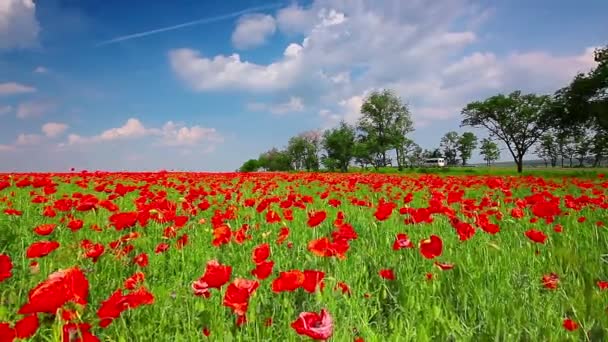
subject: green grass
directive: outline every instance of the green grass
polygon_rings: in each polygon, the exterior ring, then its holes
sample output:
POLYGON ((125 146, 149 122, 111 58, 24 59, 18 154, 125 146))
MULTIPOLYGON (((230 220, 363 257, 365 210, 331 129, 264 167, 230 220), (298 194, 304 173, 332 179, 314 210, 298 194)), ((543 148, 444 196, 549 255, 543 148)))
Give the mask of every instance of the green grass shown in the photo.
MULTIPOLYGON (((41 223, 58 223, 64 212, 52 219, 41 216, 43 205, 31 204, 30 191, 39 189, 10 187, 0 192, 15 208, 23 211, 22 217, 1 214, 7 203, 0 203, 0 252, 10 255, 14 263, 13 276, 0 284, 0 322, 14 322, 21 317, 15 313, 25 302, 28 291, 56 270, 77 265, 85 269, 90 285, 89 305, 83 310, 81 320, 92 324, 94 333, 103 341, 190 341, 202 339, 201 328, 209 327, 212 341, 303 341, 289 326, 301 312, 327 308, 334 320, 333 341, 350 341, 360 336, 367 341, 532 341, 605 340, 608 327, 608 291, 600 291, 595 281, 608 279, 608 266, 601 257, 608 252, 608 230, 595 225, 599 221, 608 222, 608 212, 592 204, 580 210, 566 209, 563 197, 568 194, 596 198, 598 203, 606 203, 606 187, 602 187, 603 180, 586 173, 584 178, 535 178, 503 177, 503 187, 512 191, 514 199, 525 198, 534 189, 562 197, 562 209, 571 214, 557 217, 554 224, 530 223, 531 213, 528 207, 525 218, 513 219, 509 213, 514 204, 505 202, 505 196, 500 190, 488 188, 483 172, 500 175, 499 171, 475 168, 468 177, 457 175, 468 170, 449 170, 444 177, 420 174, 391 175, 373 174, 302 174, 152 175, 151 192, 167 191, 167 199, 179 205, 191 187, 217 191, 217 196, 208 195, 207 200, 218 202, 191 219, 182 231, 189 234, 189 244, 182 250, 175 249, 175 239, 167 240, 172 246, 167 253, 156 255, 154 249, 168 225, 152 221, 145 227, 133 228, 142 235, 133 242, 135 250, 130 257, 145 251, 150 257, 150 265, 142 270, 146 276, 145 286, 155 295, 155 303, 125 312, 105 330, 97 327, 96 311, 104 300, 138 269, 126 259, 120 261, 108 251, 95 263, 82 257, 79 243, 83 238, 107 244, 128 232, 108 228, 108 210, 71 213, 86 222, 83 229, 72 233, 63 223, 47 238, 61 242, 61 247, 40 260, 40 272, 31 275, 25 253, 28 244, 45 238, 33 234, 32 229, 41 223), (428 207, 431 192, 447 193, 459 189, 466 191, 464 197, 478 205, 485 195, 496 201, 503 218, 497 222, 502 230, 493 236, 479 229, 470 240, 460 241, 446 216, 435 214, 433 223, 406 225, 398 210, 406 193, 415 193, 411 207, 428 207), (236 328, 234 315, 221 304, 226 285, 207 299, 194 296, 189 285, 204 273, 206 261, 214 259, 233 267, 233 277, 253 279, 251 253, 254 247, 266 241, 271 245, 271 259, 275 262, 274 275, 263 281, 250 301, 246 325, 236 328), (337 212, 342 211, 359 236, 351 242, 345 259, 317 257, 307 250, 308 241, 325 236, 331 237, 337 212), (290 193, 312 196, 315 200, 304 209, 293 208, 294 221, 271 224, 265 222, 265 213, 243 207, 243 200, 276 197, 284 201, 290 193), (310 295, 302 290, 274 294, 269 285, 280 271, 314 269, 326 272, 324 291, 310 295), (220 247, 213 247, 211 219, 216 209, 224 210, 232 204, 239 210, 229 225, 235 230, 245 223, 260 227, 249 230, 252 239, 240 245, 234 242, 220 247), (440 271, 416 249, 391 250, 396 233, 406 233, 415 244, 433 234, 440 236, 444 243, 443 254, 436 260, 456 264, 454 270, 440 271), (387 221, 377 221, 373 216, 375 209, 351 205, 352 197, 377 203, 380 198, 393 199, 398 206, 387 221), (310 229, 306 224, 308 210, 325 210, 329 216, 318 228, 310 229), (553 272, 561 276, 557 291, 544 290, 541 281, 542 275, 553 272), (532 243, 523 233, 532 228, 544 231, 549 236, 545 244, 532 243), (274 243, 283 224, 290 228, 292 248, 274 243), (330 190, 329 198, 339 198, 343 204, 335 209, 318 197, 324 190, 330 190), (579 323, 581 328, 573 332, 563 329, 562 322, 567 316, 579 323), (378 270, 392 268, 397 276, 394 282, 378 277, 378 270), (333 289, 338 281, 350 285, 352 296, 347 296, 333 289), (94 222, 105 229, 102 233, 89 228, 94 222), (564 228, 562 233, 553 232, 553 225, 560 223, 564 228), (273 325, 267 328, 263 322, 271 316, 273 325), (426 281, 426 273, 433 273, 434 279, 426 281), (221 192, 233 194, 227 201, 221 192), (576 220, 583 216, 587 219, 582 224, 576 220), (591 188, 581 187, 580 183, 591 184, 591 188)), ((90 176, 87 190, 73 184, 80 176, 55 178, 59 185, 57 193, 48 197, 51 203, 64 194, 93 193, 101 199, 108 195, 93 191, 94 182, 107 182, 145 184, 144 176, 120 175, 90 176)), ((60 322, 49 317, 31 340, 40 341, 59 341, 60 322)), ((122 211, 135 210, 134 201, 141 193, 136 191, 114 201, 122 211)), ((465 217, 461 203, 453 203, 452 207, 462 220, 475 221, 465 217)), ((276 202, 269 208, 282 213, 276 202)), ((478 214, 489 208, 469 210, 478 214)))

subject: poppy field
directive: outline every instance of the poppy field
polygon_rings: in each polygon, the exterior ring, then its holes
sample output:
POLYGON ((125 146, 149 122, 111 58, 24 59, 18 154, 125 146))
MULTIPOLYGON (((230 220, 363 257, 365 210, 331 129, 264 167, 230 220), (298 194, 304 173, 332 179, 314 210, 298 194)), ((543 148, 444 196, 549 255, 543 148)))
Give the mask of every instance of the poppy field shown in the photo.
POLYGON ((0 341, 293 341, 318 340, 347 341, 457 341, 514 340, 532 341, 605 340, 608 336, 608 180, 602 175, 586 178, 517 176, 464 176, 298 173, 113 173, 87 171, 55 174, 0 174, 0 341))

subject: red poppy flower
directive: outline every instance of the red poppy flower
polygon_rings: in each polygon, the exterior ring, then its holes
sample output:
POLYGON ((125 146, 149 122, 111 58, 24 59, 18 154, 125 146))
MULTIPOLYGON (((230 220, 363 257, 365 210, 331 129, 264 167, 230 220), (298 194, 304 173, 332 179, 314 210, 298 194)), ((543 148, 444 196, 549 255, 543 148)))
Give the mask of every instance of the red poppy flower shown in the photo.
POLYGON ((73 219, 75 220, 70 220, 70 221, 67 226, 72 232, 78 231, 78 230, 82 228, 84 224, 83 220, 77 219, 73 219))
POLYGON ((304 270, 304 280, 302 284, 303 289, 307 292, 314 293, 317 289, 322 290, 324 287, 323 278, 324 280, 325 273, 321 271, 313 270, 304 270))
POLYGON ((142 283, 145 279, 145 277, 144 273, 140 272, 135 272, 133 275, 126 279, 124 283, 124 287, 127 289, 132 290, 136 288, 138 284, 142 283))
POLYGON ((272 272, 274 265, 274 261, 264 261, 262 262, 257 264, 255 269, 251 271, 251 274, 257 278, 261 280, 263 280, 269 277, 272 273, 272 272))
POLYGON ((149 258, 147 254, 146 253, 142 253, 133 258, 133 262, 136 264, 140 267, 147 267, 149 263, 149 258))
POLYGON ((325 211, 315 211, 313 212, 309 212, 308 214, 308 218, 307 225, 312 228, 316 227, 320 224, 326 219, 327 215, 325 211))
POLYGON ((306 336, 316 340, 327 340, 333 335, 333 321, 326 309, 322 309, 320 313, 312 312, 302 312, 296 320, 290 324, 291 326, 298 334, 306 336))
POLYGON ((206 265, 206 269, 204 275, 192 284, 192 288, 196 296, 203 296, 208 298, 210 295, 208 289, 213 288, 219 289, 225 284, 229 281, 232 273, 232 267, 227 265, 222 265, 216 260, 209 260, 206 265))
POLYGON ((39 327, 39 320, 37 314, 32 314, 34 315, 29 315, 17 321, 14 328, 15 332, 15 337, 19 339, 24 339, 32 337, 35 334, 39 327))
POLYGON ((94 263, 98 261, 99 257, 103 254, 105 250, 105 246, 103 244, 99 243, 91 243, 91 242, 87 240, 83 240, 81 244, 81 245, 85 251, 85 256, 86 258, 90 258, 94 263))
POLYGON ((255 247, 252 253, 252 257, 254 264, 258 264, 266 260, 270 255, 270 247, 268 243, 265 243, 255 247))
POLYGON ((120 212, 114 214, 109 217, 110 224, 118 231, 135 226, 138 220, 138 212, 120 212))
POLYGON ((9 323, 4 322, 0 322, 0 341, 5 342, 3 341, 10 342, 14 341, 16 333, 14 329, 12 328, 11 327, 9 323))
POLYGON ((72 302, 77 304, 86 305, 89 289, 89 284, 87 279, 83 273, 79 268, 74 267, 69 269, 57 271, 53 273, 45 280, 29 292, 27 303, 22 306, 17 313, 22 314, 49 313, 53 314, 67 302, 72 302))
POLYGON ((566 330, 571 331, 577 330, 579 328, 579 324, 569 318, 565 318, 563 322, 563 326, 566 330))
POLYGON ((305 278, 304 273, 299 270, 292 270, 288 271, 280 272, 277 278, 273 280, 271 287, 273 292, 277 293, 285 291, 294 291, 303 285, 305 278))
POLYGON ((237 278, 228 286, 223 300, 223 305, 232 309, 234 313, 240 316, 245 315, 248 307, 249 299, 255 290, 259 287, 258 281, 239 278, 237 278))
POLYGON ((441 270, 449 270, 453 269, 455 265, 454 264, 446 263, 440 263, 442 262, 435 261, 434 265, 438 266, 441 270))
POLYGON ((26 258, 38 258, 46 256, 52 252, 60 246, 59 242, 53 241, 40 241, 32 243, 27 249, 26 252, 26 258))
POLYGON ((150 305, 154 303, 154 296, 145 287, 140 287, 140 288, 132 292, 123 295, 122 290, 120 289, 114 292, 109 298, 102 302, 101 307, 97 310, 97 315, 100 320, 99 325, 100 327, 105 328, 111 324, 113 320, 119 317, 123 311, 136 308, 143 305, 150 305))
POLYGON ((429 239, 422 240, 420 243, 420 252, 424 257, 428 259, 432 259, 441 255, 442 254, 443 244, 441 238, 435 235, 431 235, 429 239))
POLYGON ((82 342, 98 342, 101 340, 94 335, 90 332, 91 326, 89 323, 77 323, 69 322, 62 326, 62 342, 70 342, 75 341, 82 342), (78 336, 81 338, 74 340, 74 336, 78 336))
POLYGON ((414 246, 407 235, 403 233, 398 233, 393 244, 392 249, 396 251, 397 250, 399 250, 403 248, 414 248, 414 246))
POLYGON ((343 282, 338 282, 334 288, 334 290, 340 290, 343 294, 347 294, 350 295, 351 293, 350 287, 345 283, 343 282))
POLYGON ((56 226, 56 224, 41 224, 34 228, 34 232, 39 235, 43 236, 50 235, 54 230, 56 226))
MULTIPOLYGON (((603 281, 599 280, 601 281, 597 281, 597 286, 598 286, 600 290, 604 290, 608 289, 608 281, 603 281)), ((1 277, 0 280, 1 282, 1 277)))
POLYGON ((557 289, 559 282, 559 277, 556 273, 552 273, 543 276, 541 281, 543 285, 546 289, 554 290, 557 289))
POLYGON ((160 243, 156 246, 155 250, 155 254, 159 254, 162 253, 166 251, 170 248, 170 245, 166 243, 160 243))
POLYGON ((529 239, 537 243, 544 244, 547 238, 547 236, 541 231, 533 229, 531 229, 527 231, 526 230, 525 234, 529 239))
POLYGON ((9 278, 12 276, 13 263, 9 255, 4 254, 0 254, 0 283, 9 278))
POLYGON ((389 280, 395 280, 395 276, 393 270, 391 269, 383 269, 379 271, 379 275, 383 278, 389 280))

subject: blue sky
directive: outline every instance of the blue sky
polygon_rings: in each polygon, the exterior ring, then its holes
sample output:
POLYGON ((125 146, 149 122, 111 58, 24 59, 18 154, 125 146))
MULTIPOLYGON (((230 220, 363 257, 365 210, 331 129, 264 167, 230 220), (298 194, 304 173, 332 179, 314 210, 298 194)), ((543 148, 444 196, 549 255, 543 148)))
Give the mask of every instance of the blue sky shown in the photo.
POLYGON ((212 171, 233 171, 243 162, 274 146, 283 147, 289 137, 304 131, 332 127, 341 119, 355 123, 362 99, 373 89, 393 88, 411 108, 417 130, 411 135, 423 148, 436 148, 442 135, 451 129, 461 132, 459 111, 467 102, 518 89, 528 92, 550 93, 563 86, 578 72, 593 68, 592 48, 607 44, 608 26, 601 14, 608 13, 607 1, 484 1, 326 0, 269 2, 260 0, 222 1, 177 0, 173 1, 63 0, 0 0, 0 171, 63 171, 72 167, 91 170, 145 170, 168 169, 212 171), (200 23, 160 32, 153 31, 198 20, 200 23))

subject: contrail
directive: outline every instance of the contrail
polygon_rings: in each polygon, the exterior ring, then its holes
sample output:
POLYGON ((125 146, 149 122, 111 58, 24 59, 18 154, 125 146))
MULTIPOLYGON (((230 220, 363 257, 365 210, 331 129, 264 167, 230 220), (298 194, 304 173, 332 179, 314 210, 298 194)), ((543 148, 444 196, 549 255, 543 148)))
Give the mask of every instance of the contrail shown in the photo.
POLYGON ((98 43, 96 47, 107 45, 119 42, 133 39, 151 35, 168 31, 179 29, 185 27, 215 22, 239 16, 245 14, 262 10, 277 8, 283 5, 279 3, 270 4, 256 7, 247 8, 243 10, 218 16, 200 19, 176 25, 132 34, 118 37, 98 43))

